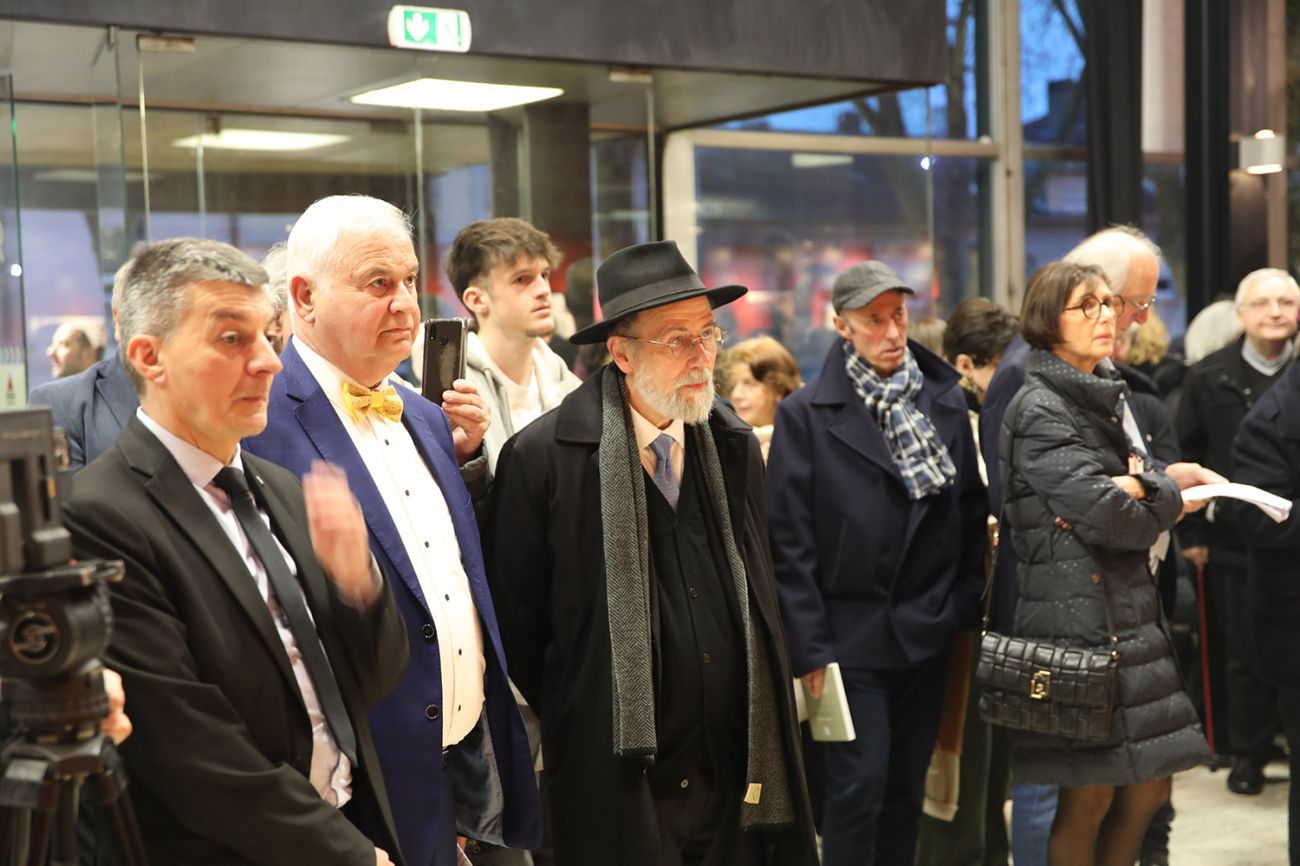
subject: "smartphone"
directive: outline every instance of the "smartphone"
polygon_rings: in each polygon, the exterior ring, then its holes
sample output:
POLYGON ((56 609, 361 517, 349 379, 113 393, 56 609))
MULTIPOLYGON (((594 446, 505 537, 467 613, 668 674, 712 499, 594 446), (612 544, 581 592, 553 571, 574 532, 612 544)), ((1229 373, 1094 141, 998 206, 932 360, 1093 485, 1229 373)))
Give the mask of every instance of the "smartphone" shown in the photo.
POLYGON ((466 321, 460 318, 430 319, 424 322, 424 352, 421 390, 424 397, 440 405, 443 401, 443 393, 451 389, 454 381, 465 377, 466 321))

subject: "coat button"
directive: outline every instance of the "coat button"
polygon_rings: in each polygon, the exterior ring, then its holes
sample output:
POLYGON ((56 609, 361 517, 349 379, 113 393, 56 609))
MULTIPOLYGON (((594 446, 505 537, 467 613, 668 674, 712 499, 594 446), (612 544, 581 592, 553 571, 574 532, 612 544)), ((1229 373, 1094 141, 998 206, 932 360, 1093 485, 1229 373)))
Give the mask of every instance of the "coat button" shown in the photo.
POLYGON ((431 704, 426 707, 425 714, 427 719, 432 720, 437 720, 440 715, 440 708, 435 704, 431 704))
POLYGON ((710 653, 706 652, 702 654, 702 659, 703 663, 707 665, 711 663, 711 657, 710 653))
POLYGON ((435 627, 431 624, 426 623, 422 626, 421 633, 425 640, 433 640, 436 635, 435 627))
POLYGON ((687 778, 682 778, 680 781, 680 788, 685 789, 689 788, 690 784, 690 780, 687 778))
POLYGON ((1112 416, 1110 420, 1111 420, 1112 423, 1119 423, 1119 418, 1116 416, 1112 416))

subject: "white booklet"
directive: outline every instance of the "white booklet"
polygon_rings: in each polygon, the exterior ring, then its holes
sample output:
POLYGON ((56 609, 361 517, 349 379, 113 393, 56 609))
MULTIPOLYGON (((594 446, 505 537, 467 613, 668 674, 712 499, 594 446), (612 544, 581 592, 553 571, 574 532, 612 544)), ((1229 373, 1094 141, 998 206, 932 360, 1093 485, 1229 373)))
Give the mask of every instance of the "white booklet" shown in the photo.
POLYGON ((1231 498, 1254 505, 1277 523, 1286 522, 1294 505, 1291 501, 1254 486, 1236 483, 1218 483, 1195 486, 1180 491, 1184 502, 1198 502, 1215 498, 1231 498))
POLYGON ((852 742, 856 736, 839 663, 831 663, 826 670, 821 698, 813 698, 801 684, 797 688, 797 693, 802 693, 807 709, 807 718, 812 738, 820 742, 852 742))

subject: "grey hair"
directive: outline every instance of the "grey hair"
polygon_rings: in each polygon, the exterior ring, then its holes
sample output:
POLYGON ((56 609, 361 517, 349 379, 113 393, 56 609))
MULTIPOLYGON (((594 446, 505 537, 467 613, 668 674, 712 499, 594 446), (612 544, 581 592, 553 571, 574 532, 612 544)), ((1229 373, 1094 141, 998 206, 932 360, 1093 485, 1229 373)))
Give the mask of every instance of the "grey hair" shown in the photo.
POLYGON ((287 242, 276 242, 270 248, 261 261, 261 267, 266 271, 268 279, 266 286, 266 290, 272 302, 274 314, 278 315, 289 306, 289 281, 287 269, 287 242))
POLYGON ((1137 255, 1148 254, 1153 256, 1158 266, 1162 258, 1161 250, 1153 241, 1136 227, 1125 225, 1116 225, 1095 233, 1080 243, 1063 258, 1065 262, 1099 267, 1103 272, 1112 291, 1122 295, 1131 262, 1137 255))
POLYGON ((1285 282, 1294 294, 1300 295, 1300 287, 1292 275, 1285 270, 1276 268, 1263 268, 1250 272, 1239 282, 1234 301, 1236 307, 1242 306, 1249 291, 1257 285, 1266 282, 1277 280, 1285 282))
POLYGON ((1235 304, 1228 300, 1220 300, 1207 305, 1189 323, 1184 336, 1184 351, 1186 363, 1190 366, 1216 351, 1233 342, 1242 332, 1240 321, 1235 311, 1235 304))
POLYGON ((306 209, 294 224, 287 241, 287 278, 290 282, 295 276, 318 277, 334 270, 343 264, 337 251, 339 239, 346 234, 371 234, 394 229, 404 233, 409 239, 412 235, 412 224, 408 215, 390 203, 369 196, 354 194, 331 196, 318 200, 306 209))
MULTIPOLYGON (((173 334, 188 309, 190 300, 187 289, 190 285, 211 282, 232 283, 260 289, 268 282, 266 272, 249 256, 228 244, 206 239, 187 237, 156 242, 139 248, 123 271, 121 291, 116 301, 122 346, 127 346, 136 335, 151 335, 165 339, 173 334)), ((125 367, 137 392, 143 396, 146 382, 129 362, 125 367)))

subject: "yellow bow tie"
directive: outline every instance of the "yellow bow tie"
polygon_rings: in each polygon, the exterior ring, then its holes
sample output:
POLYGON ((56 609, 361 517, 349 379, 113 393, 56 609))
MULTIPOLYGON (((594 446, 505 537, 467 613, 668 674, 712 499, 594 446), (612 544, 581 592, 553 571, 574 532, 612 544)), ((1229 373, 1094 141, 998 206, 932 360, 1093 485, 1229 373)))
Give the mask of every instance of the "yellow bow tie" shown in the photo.
POLYGON ((349 414, 354 421, 359 421, 367 411, 371 411, 393 422, 400 422, 403 408, 403 403, 394 386, 389 385, 373 390, 345 382, 343 382, 343 398, 349 414))

